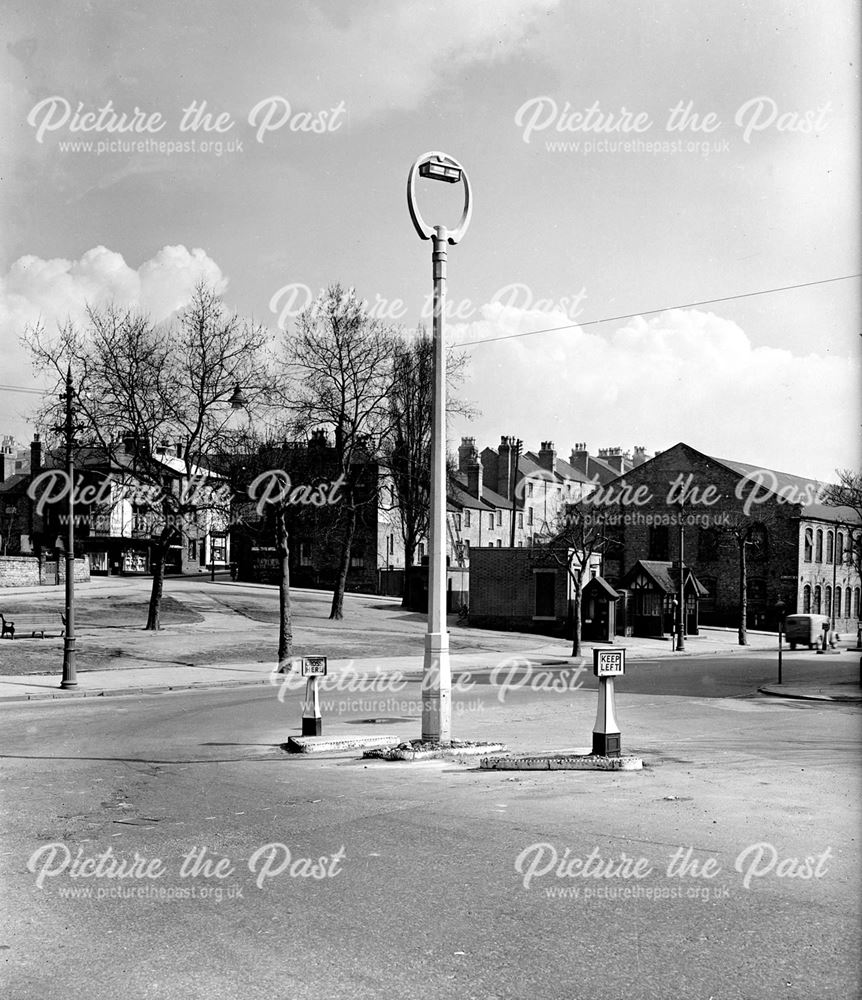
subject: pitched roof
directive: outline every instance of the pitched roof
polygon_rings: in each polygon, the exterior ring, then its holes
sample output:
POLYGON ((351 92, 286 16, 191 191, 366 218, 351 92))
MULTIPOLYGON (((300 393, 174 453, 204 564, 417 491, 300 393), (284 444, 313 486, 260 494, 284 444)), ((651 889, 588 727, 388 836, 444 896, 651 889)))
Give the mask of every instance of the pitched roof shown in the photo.
MULTIPOLYGON (((571 480, 581 483, 588 484, 594 483, 591 479, 559 457, 555 461, 555 469, 553 476, 555 482, 562 483, 571 480)), ((518 470, 522 476, 541 475, 547 478, 549 471, 541 465, 537 454, 530 451, 520 454, 518 470)))
POLYGON ((832 521, 859 522, 859 515, 851 508, 834 506, 823 503, 821 499, 828 484, 798 476, 732 460, 721 459, 713 457, 713 460, 721 464, 745 478, 752 478, 752 484, 759 484, 784 498, 786 502, 794 502, 794 498, 799 498, 804 516, 832 521))
POLYGON ((745 478, 751 478, 753 492, 758 485, 774 494, 785 503, 799 505, 802 517, 849 524, 858 524, 860 520, 858 513, 853 508, 832 506, 822 502, 824 488, 828 485, 819 481, 733 460, 721 459, 706 454, 683 442, 679 442, 626 473, 615 477, 622 480, 678 448, 686 449, 708 462, 716 463, 735 475, 745 478))
MULTIPOLYGON (((625 574, 620 582, 620 587, 625 587, 636 576, 639 571, 643 571, 659 588, 668 594, 676 594, 679 589, 679 581, 678 570, 673 563, 668 561, 638 560, 632 568, 625 574)), ((708 591, 700 582, 688 566, 684 564, 682 569, 686 575, 693 582, 697 596, 708 596, 708 591)))

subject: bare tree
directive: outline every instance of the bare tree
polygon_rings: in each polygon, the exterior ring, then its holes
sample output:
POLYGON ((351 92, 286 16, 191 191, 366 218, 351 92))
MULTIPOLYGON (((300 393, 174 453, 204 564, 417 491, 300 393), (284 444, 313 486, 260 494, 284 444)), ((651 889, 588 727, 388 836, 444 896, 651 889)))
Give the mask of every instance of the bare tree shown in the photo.
POLYGON ((774 504, 760 504, 756 515, 739 511, 728 512, 721 525, 713 529, 720 535, 724 535, 733 541, 737 551, 739 600, 738 644, 742 646, 748 645, 747 631, 748 627, 748 585, 749 561, 751 557, 765 558, 770 541, 771 529, 777 526, 777 517, 774 504))
POLYGON ((578 657, 581 652, 581 608, 583 588, 590 577, 590 567, 594 556, 606 551, 614 542, 606 530, 608 514, 592 505, 588 499, 577 503, 565 505, 541 541, 550 553, 557 564, 565 567, 572 584, 572 628, 573 636, 572 657, 578 657))
MULTIPOLYGON (((212 288, 200 283, 187 307, 165 327, 156 326, 142 313, 117 308, 89 309, 83 329, 67 323, 52 340, 41 327, 29 330, 26 336, 36 367, 63 377, 69 365, 77 395, 78 417, 90 467, 100 467, 117 482, 140 493, 142 487, 151 491, 145 522, 149 527, 153 580, 145 629, 159 630, 166 559, 170 546, 185 536, 195 537, 227 514, 223 484, 208 472, 208 459, 226 429, 231 412, 229 401, 238 384, 249 403, 264 396, 270 385, 263 353, 267 336, 264 328, 230 313, 212 288)), ((41 414, 44 425, 56 422, 54 403, 41 414)))
POLYGON ((374 508, 375 530, 378 484, 367 479, 381 456, 389 425, 388 399, 392 383, 393 335, 391 329, 371 318, 353 291, 334 285, 329 287, 308 310, 298 317, 296 334, 287 341, 286 359, 295 378, 297 389, 294 406, 300 428, 308 433, 316 429, 330 433, 334 439, 333 460, 335 473, 344 483, 333 532, 338 541, 338 569, 329 618, 341 620, 351 554, 360 514, 374 508))
POLYGON ((862 474, 846 469, 836 471, 837 482, 824 488, 822 495, 824 503, 834 508, 844 508, 839 515, 846 521, 850 541, 845 557, 847 562, 855 572, 862 573, 862 523, 862 474))
MULTIPOLYGON (((405 571, 413 567, 418 543, 429 533, 433 373, 434 359, 432 338, 420 329, 412 341, 396 340, 393 349, 392 387, 389 397, 389 438, 386 449, 386 461, 392 484, 393 504, 399 514, 405 554, 405 571)), ((453 391, 462 381, 466 358, 461 354, 450 351, 447 355, 447 412, 471 416, 471 408, 455 396, 453 391)), ((449 467, 450 479, 456 469, 449 467)))

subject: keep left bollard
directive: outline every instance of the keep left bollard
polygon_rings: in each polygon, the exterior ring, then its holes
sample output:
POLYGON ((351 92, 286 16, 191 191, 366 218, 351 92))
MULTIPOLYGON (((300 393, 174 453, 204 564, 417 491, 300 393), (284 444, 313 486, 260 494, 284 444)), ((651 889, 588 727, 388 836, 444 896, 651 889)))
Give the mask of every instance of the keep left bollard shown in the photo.
POLYGON ((323 656, 306 656, 301 659, 301 675, 307 678, 305 697, 302 712, 302 736, 322 736, 322 720, 319 695, 319 679, 327 675, 327 658, 323 656))

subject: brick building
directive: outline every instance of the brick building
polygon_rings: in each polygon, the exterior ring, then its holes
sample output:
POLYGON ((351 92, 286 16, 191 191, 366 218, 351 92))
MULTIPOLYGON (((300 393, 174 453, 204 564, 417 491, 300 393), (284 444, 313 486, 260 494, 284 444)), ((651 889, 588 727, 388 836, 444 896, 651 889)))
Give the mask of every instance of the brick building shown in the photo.
POLYGON ((784 600, 787 614, 806 611, 835 615, 837 631, 855 631, 859 610, 860 578, 849 562, 851 533, 860 531, 859 519, 851 509, 827 506, 819 501, 820 484, 805 478, 706 455, 681 442, 609 483, 600 509, 606 511, 615 544, 605 555, 603 575, 616 586, 638 559, 678 562, 682 542, 683 558, 707 592, 700 604, 700 623, 738 626, 740 609, 740 533, 746 542, 748 627, 776 628, 778 598, 784 600), (625 490, 624 502, 613 504, 614 494, 625 490))

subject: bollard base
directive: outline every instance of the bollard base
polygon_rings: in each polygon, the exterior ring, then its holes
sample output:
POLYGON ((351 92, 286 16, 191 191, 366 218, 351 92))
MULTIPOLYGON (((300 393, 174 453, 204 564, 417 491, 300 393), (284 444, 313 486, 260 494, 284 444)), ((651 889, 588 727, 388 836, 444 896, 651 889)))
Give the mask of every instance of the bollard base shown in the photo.
POLYGON ((594 731, 592 735, 592 755, 600 757, 621 757, 621 735, 619 732, 615 733, 602 733, 594 731))
POLYGON ((302 717, 302 731, 301 735, 304 737, 322 736, 322 717, 302 717))

